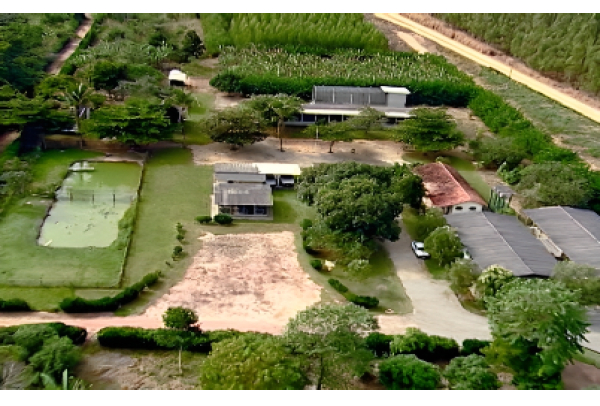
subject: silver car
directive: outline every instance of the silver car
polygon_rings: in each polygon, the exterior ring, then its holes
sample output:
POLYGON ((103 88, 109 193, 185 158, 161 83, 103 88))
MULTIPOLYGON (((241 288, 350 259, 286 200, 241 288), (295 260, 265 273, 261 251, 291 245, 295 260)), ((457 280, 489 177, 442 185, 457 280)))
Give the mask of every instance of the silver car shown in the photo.
POLYGON ((425 251, 424 248, 424 243, 422 242, 413 241, 411 244, 412 249, 416 257, 420 259, 427 259, 431 258, 430 254, 425 251))

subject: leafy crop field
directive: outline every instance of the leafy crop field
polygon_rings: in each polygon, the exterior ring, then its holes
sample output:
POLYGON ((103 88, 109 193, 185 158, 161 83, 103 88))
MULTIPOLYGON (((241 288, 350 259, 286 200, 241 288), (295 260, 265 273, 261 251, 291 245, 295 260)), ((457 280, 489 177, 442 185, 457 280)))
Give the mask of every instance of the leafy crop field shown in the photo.
POLYGON ((294 45, 307 46, 316 46, 327 49, 346 48, 362 49, 372 51, 388 49, 387 40, 372 24, 365 21, 362 14, 338 13, 221 13, 219 14, 202 14, 202 21, 205 32, 205 40, 207 51, 211 54, 218 54, 222 46, 232 45, 238 47, 243 47, 253 44, 272 46, 294 45))
POLYGON ((250 94, 270 94, 283 93, 296 95, 309 99, 314 85, 376 86, 406 86, 412 93, 407 100, 411 104, 450 105, 459 107, 466 106, 473 94, 475 88, 471 78, 446 61, 443 57, 427 54, 393 52, 369 53, 353 50, 336 51, 324 57, 316 53, 300 53, 278 49, 270 50, 264 47, 252 47, 240 49, 230 47, 223 49, 219 60, 221 71, 210 83, 222 91, 250 94))

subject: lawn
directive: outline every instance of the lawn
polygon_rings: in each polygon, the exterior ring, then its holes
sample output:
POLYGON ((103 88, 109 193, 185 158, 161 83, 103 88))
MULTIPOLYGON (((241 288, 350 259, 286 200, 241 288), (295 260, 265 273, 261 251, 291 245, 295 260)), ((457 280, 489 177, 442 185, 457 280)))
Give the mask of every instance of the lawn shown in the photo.
POLYGON ((187 149, 157 150, 147 162, 138 209, 138 215, 123 278, 123 286, 128 286, 138 281, 147 274, 156 270, 163 270, 164 277, 160 283, 154 287, 152 291, 143 295, 141 299, 120 310, 118 314, 127 314, 142 309, 148 301, 162 295, 173 285, 180 280, 192 261, 192 256, 202 245, 197 239, 200 230, 194 220, 198 216, 210 214, 209 197, 212 192, 212 166, 195 166, 192 161, 192 153, 187 149), (183 246, 187 256, 178 261, 172 261, 171 254, 174 246, 179 244, 176 238, 176 222, 181 222, 187 232, 183 246))

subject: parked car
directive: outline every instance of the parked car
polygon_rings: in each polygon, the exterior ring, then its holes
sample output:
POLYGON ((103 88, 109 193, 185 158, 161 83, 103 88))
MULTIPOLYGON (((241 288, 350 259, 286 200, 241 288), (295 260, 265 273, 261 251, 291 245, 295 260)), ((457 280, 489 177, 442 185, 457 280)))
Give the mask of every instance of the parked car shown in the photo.
POLYGON ((472 258, 469 252, 465 247, 463 250, 463 259, 467 259, 471 260, 472 258))
POLYGON ((423 242, 419 242, 413 241, 411 244, 412 249, 416 257, 420 259, 427 259, 431 258, 430 254, 425 251, 424 248, 424 244, 423 242))
POLYGON ((294 185, 294 176, 290 175, 281 175, 280 178, 280 186, 285 187, 293 187, 294 185))
POLYGON ((274 175, 271 175, 267 174, 266 177, 266 184, 273 188, 277 186, 277 180, 274 175))

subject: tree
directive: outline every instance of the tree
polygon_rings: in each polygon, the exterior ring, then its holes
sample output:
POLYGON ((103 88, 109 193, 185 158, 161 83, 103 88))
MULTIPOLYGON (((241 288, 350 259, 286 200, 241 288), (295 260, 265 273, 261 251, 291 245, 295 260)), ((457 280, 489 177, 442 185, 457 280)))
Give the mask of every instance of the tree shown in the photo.
MULTIPOLYGON (((193 325, 198 322, 198 317, 193 310, 181 307, 169 307, 162 316, 164 324, 168 329, 186 333, 191 333, 200 332, 198 328, 194 331, 193 325)), ((192 334, 172 334, 172 331, 167 330, 162 334, 156 334, 156 340, 161 346, 179 348, 178 361, 179 373, 182 374, 182 353, 183 349, 191 344, 193 339, 192 334)))
POLYGON ((475 273, 477 272, 478 268, 476 264, 471 259, 457 259, 448 267, 448 274, 451 285, 451 289, 458 294, 465 295, 470 293, 470 289, 476 279, 475 273))
POLYGON ((253 96, 247 103, 251 108, 259 112, 265 121, 276 125, 277 129, 277 135, 280 140, 280 149, 283 153, 283 139, 280 130, 285 128, 285 120, 289 119, 298 114, 303 103, 302 99, 294 96, 290 96, 283 94, 276 95, 263 95, 253 96))
POLYGON ((241 336, 215 343, 210 354, 202 366, 200 382, 204 390, 299 390, 304 388, 308 382, 303 367, 303 357, 291 353, 280 337, 257 334, 246 334, 241 336))
POLYGON ((372 352, 368 350, 363 337, 378 327, 377 322, 367 309, 352 304, 343 306, 337 305, 316 305, 299 312, 288 322, 284 334, 284 340, 294 353, 306 356, 311 362, 311 375, 315 381, 316 389, 320 390, 323 386, 333 389, 346 387, 349 379, 355 376, 361 376, 368 371, 369 363, 373 357, 372 352))
POLYGON ((379 380, 387 389, 398 390, 408 389, 417 390, 431 390, 435 389, 439 386, 441 379, 440 373, 438 367, 427 362, 420 360, 414 355, 398 355, 387 359, 382 362, 379 367, 379 380))
POLYGON ((218 142, 224 142, 230 145, 232 149, 264 140, 266 136, 264 133, 266 127, 266 123, 256 111, 242 105, 215 112, 202 122, 201 125, 213 141, 218 142))
POLYGON ((552 279, 556 280, 562 283, 569 289, 580 293, 580 304, 585 306, 590 305, 595 305, 600 304, 600 278, 597 271, 594 267, 584 264, 580 264, 570 261, 563 261, 557 263, 553 270, 552 279))
POLYGON ((166 116, 166 107, 157 100, 149 99, 130 98, 122 105, 107 105, 95 111, 88 131, 100 138, 110 138, 114 137, 121 142, 139 145, 158 141, 171 139, 174 127, 166 116))
POLYGON ((96 90, 107 90, 109 93, 118 86, 120 81, 126 79, 127 66, 122 63, 118 63, 105 60, 101 60, 94 63, 89 69, 91 69, 89 75, 90 80, 96 90))
POLYGON ((67 337, 61 337, 55 336, 44 341, 43 347, 30 358, 29 362, 33 369, 40 372, 48 375, 57 380, 61 379, 61 375, 65 369, 71 370, 77 365, 81 358, 80 349, 74 345, 72 341, 67 337))
POLYGON ((459 257, 462 253, 463 246, 455 231, 448 226, 436 228, 424 241, 425 250, 431 254, 432 258, 436 260, 440 266, 450 264, 454 259, 459 257))
POLYGON ((489 167, 498 167, 506 162, 507 169, 511 170, 518 166, 523 159, 527 158, 527 153, 521 147, 517 145, 514 139, 506 137, 484 137, 479 141, 468 144, 474 146, 473 151, 477 160, 482 161, 484 166, 489 167))
POLYGON ((419 108, 411 110, 411 118, 405 120, 396 127, 396 140, 414 146, 417 150, 425 152, 447 150, 452 149, 463 144, 464 140, 463 134, 457 130, 456 125, 451 116, 446 113, 443 109, 419 108))
POLYGON ((329 153, 333 153, 332 149, 334 144, 339 141, 348 142, 352 141, 353 137, 350 133, 350 126, 345 122, 339 122, 335 123, 331 123, 326 125, 319 123, 317 123, 306 128, 303 133, 330 142, 330 146, 329 153))
POLYGON ((485 299, 496 296, 499 291, 509 282, 515 278, 511 270, 506 269, 499 265, 492 265, 482 271, 481 275, 477 279, 476 286, 479 296, 485 299))
POLYGON ((464 357, 458 357, 451 360, 449 365, 444 371, 444 377, 448 380, 449 388, 459 390, 497 390, 501 385, 496 374, 491 371, 489 366, 484 357, 474 354, 464 357))
POLYGON ((36 353, 43 347, 45 341, 49 339, 57 336, 56 330, 47 325, 39 324, 29 325, 20 326, 18 330, 14 333, 13 337, 15 344, 21 348, 21 360, 27 360, 36 353))
POLYGON ((382 128, 382 121, 385 117, 385 114, 371 107, 364 107, 357 116, 352 117, 346 121, 349 127, 355 130, 359 130, 364 131, 365 135, 373 130, 377 130, 382 128))
POLYGON ((15 126, 21 129, 27 124, 42 126, 47 131, 56 131, 73 122, 72 117, 67 113, 61 110, 61 103, 56 100, 43 98, 42 96, 38 96, 30 98, 9 86, 0 86, 0 125, 9 126, 15 126))
POLYGON ((195 30, 188 30, 185 35, 182 45, 182 51, 187 58, 192 57, 196 58, 202 55, 205 49, 204 45, 202 41, 198 35, 195 30))
POLYGON ((68 103, 70 107, 74 109, 75 119, 77 126, 79 132, 81 127, 80 109, 83 107, 89 107, 91 103, 90 97, 94 91, 86 85, 80 83, 78 86, 74 86, 69 88, 64 94, 64 96, 68 103))
POLYGON ((585 309, 578 303, 579 299, 578 294, 569 290, 561 282, 536 279, 514 280, 506 284, 495 297, 489 298, 487 308, 489 321, 493 342, 489 348, 484 351, 492 364, 503 364, 511 369, 514 376, 513 383, 520 389, 558 389, 562 387, 561 373, 566 363, 571 361, 575 354, 583 352, 582 344, 588 325, 585 309))
POLYGON ((435 208, 429 209, 423 214, 421 214, 415 209, 408 206, 402 210, 402 221, 410 232, 411 236, 418 241, 423 241, 435 230, 440 227, 447 225, 446 221, 441 210, 435 208))

